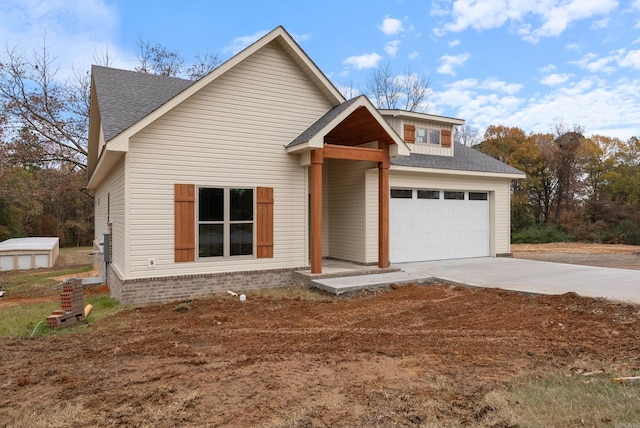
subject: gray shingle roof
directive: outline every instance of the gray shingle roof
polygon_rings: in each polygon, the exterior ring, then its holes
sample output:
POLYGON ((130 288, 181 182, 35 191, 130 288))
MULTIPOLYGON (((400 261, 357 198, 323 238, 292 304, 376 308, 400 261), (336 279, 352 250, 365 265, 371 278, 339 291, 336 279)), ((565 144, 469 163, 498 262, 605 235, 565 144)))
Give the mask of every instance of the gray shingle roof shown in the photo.
POLYGON ((360 97, 362 97, 362 95, 344 102, 341 104, 332 108, 319 119, 297 137, 289 143, 286 147, 291 147, 308 141, 312 138, 334 119, 338 116, 360 97))
POLYGON ((454 170, 483 172, 513 174, 523 174, 522 172, 477 150, 455 142, 454 156, 441 156, 412 153, 406 157, 396 157, 391 159, 391 165, 402 166, 454 170))
POLYGON ((138 72, 123 70, 93 65, 92 71, 102 123, 105 141, 109 141, 181 92, 194 83, 193 81, 138 72))

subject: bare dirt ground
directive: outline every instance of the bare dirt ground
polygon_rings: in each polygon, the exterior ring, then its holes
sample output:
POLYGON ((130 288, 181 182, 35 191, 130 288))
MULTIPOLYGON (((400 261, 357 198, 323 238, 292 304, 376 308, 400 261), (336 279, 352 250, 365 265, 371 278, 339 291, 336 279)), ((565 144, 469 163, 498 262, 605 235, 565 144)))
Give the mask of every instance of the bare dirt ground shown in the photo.
POLYGON ((507 291, 438 285, 434 286, 409 286, 339 298, 306 299, 275 297, 250 292, 245 303, 228 295, 128 310, 87 327, 87 333, 29 339, 0 338, 0 426, 103 426, 356 427, 429 426, 508 426, 494 419, 484 400, 486 394, 505 385, 523 372, 560 370, 595 370, 615 366, 623 370, 640 370, 640 307, 567 294, 560 296, 526 296, 507 291))
POLYGON ((550 244, 512 244, 511 249, 514 257, 533 260, 614 268, 640 270, 640 246, 626 245, 596 244, 568 243, 552 243, 550 244))

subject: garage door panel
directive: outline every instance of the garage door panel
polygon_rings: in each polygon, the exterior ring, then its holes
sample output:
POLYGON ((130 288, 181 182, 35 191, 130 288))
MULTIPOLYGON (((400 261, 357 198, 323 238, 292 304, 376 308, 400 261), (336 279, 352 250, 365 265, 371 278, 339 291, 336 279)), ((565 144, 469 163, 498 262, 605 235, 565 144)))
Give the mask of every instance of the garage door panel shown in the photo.
POLYGON ((490 206, 488 200, 468 200, 468 192, 465 193, 466 200, 430 199, 417 199, 415 190, 412 199, 400 199, 392 198, 390 204, 390 258, 392 263, 457 258, 482 257, 490 255, 490 206))

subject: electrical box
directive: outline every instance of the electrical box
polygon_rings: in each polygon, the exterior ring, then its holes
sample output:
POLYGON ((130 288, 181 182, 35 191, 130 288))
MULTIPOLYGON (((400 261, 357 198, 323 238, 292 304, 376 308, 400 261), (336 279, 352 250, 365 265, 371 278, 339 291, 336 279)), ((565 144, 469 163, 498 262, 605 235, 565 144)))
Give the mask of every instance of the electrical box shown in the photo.
POLYGON ((111 261, 111 247, 110 234, 106 233, 103 236, 103 241, 104 261, 106 263, 110 263, 111 261))

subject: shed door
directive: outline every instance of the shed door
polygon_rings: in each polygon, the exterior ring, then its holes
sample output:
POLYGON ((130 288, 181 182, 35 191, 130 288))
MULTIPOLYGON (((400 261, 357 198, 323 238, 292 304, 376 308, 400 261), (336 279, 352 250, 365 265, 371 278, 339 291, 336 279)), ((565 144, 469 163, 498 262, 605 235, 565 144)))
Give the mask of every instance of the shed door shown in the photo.
POLYGON ((490 256, 490 213, 489 192, 481 192, 405 189, 392 189, 390 204, 390 259, 392 263, 490 256))

